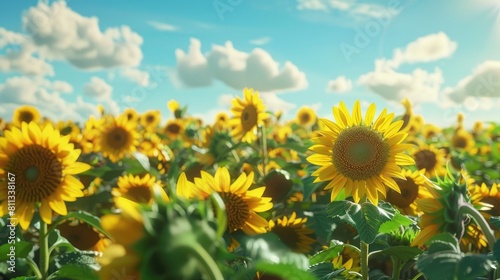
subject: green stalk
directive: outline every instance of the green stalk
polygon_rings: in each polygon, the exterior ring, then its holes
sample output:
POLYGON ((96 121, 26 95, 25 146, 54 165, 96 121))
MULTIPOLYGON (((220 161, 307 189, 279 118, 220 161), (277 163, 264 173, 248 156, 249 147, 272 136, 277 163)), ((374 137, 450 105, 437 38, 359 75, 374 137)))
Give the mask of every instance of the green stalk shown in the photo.
POLYGON ((38 279, 42 279, 42 275, 38 267, 34 261, 30 258, 29 257, 25 259, 28 265, 34 273, 36 278, 38 279))
POLYGON ((495 242, 495 238, 493 230, 491 229, 486 220, 474 207, 467 203, 465 203, 460 206, 459 211, 461 213, 470 215, 476 222, 480 227, 487 240, 490 250, 493 251, 493 249, 495 242))
POLYGON ((369 244, 363 241, 362 240, 360 245, 361 251, 361 256, 360 254, 361 260, 361 270, 362 278, 363 280, 367 280, 369 279, 368 272, 368 258, 369 244))
POLYGON ((223 275, 218 266, 211 256, 199 243, 195 242, 194 243, 181 246, 187 250, 189 250, 202 266, 207 274, 209 280, 222 280, 224 279, 223 275))
POLYGON ((400 273, 401 267, 401 261, 397 258, 393 256, 391 259, 393 267, 392 272, 392 279, 395 280, 399 280, 400 273))
POLYGON ((264 178, 266 175, 266 168, 268 160, 267 149, 267 143, 265 127, 264 125, 259 125, 259 129, 261 149, 262 153, 263 175, 264 178))
POLYGON ((40 219, 39 241, 39 245, 40 257, 39 267, 41 275, 41 279, 43 280, 47 279, 48 275, 49 265, 49 259, 48 234, 48 229, 47 224, 42 220, 44 219, 40 219))

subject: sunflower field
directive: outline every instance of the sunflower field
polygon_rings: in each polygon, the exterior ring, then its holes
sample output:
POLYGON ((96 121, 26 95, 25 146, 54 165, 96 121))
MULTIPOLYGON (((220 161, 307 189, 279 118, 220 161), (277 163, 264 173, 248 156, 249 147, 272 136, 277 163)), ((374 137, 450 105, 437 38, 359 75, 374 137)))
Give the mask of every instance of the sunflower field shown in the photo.
POLYGON ((141 114, 130 108, 117 115, 110 114, 100 107, 101 116, 88 118, 83 124, 70 121, 52 122, 32 106, 16 108, 11 122, 0 121, 0 279, 68 279, 81 280, 104 279, 114 280, 155 279, 285 279, 289 280, 342 279, 500 279, 500 123, 476 123, 471 130, 464 127, 464 115, 458 114, 456 126, 443 128, 426 122, 412 111, 412 104, 407 100, 401 101, 406 113, 399 115, 372 103, 364 113, 358 100, 349 108, 342 101, 332 105, 332 117, 319 119, 312 108, 301 107, 293 120, 283 120, 281 112, 268 112, 256 91, 247 88, 232 103, 231 114, 220 112, 211 124, 191 116, 187 106, 172 100, 167 105, 171 113, 164 125, 159 111, 151 110, 141 114))

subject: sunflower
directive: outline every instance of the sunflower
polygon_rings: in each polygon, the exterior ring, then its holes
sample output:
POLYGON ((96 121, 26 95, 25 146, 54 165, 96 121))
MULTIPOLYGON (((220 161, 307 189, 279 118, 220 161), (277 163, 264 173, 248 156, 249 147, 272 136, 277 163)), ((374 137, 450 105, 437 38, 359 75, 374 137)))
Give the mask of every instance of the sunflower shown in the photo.
POLYGON ((69 143, 69 136, 61 137, 59 131, 48 125, 42 130, 34 121, 29 124, 22 122, 21 129, 17 128, 5 132, 5 137, 0 138, 0 177, 0 199, 2 203, 0 207, 0 217, 8 213, 8 205, 7 196, 10 186, 7 182, 7 176, 15 175, 16 189, 16 216, 22 228, 27 230, 32 219, 36 204, 40 202, 39 212, 43 221, 50 225, 53 215, 53 211, 61 215, 67 215, 66 201, 75 201, 77 197, 83 197, 83 184, 73 176, 86 171, 90 169, 90 165, 77 161, 81 151, 74 148, 73 144, 69 143))
POLYGON ((453 135, 451 139, 451 146, 455 149, 467 151, 468 153, 472 155, 476 154, 478 150, 475 143, 474 138, 472 135, 463 129, 457 129, 453 135))
POLYGON ((267 197, 271 197, 273 202, 277 202, 283 200, 291 190, 293 186, 293 182, 291 179, 289 174, 285 171, 281 170, 279 166, 272 171, 265 173, 267 174, 263 181, 266 187, 266 189, 263 195, 267 197))
POLYGON ((351 271, 359 273, 361 270, 361 259, 359 253, 350 247, 346 245, 340 255, 332 260, 333 266, 335 270, 346 269, 342 274, 346 279, 356 279, 356 276, 353 274, 349 274, 349 271, 351 271))
POLYGON ((274 134, 274 139, 279 142, 282 143, 286 143, 290 135, 292 135, 292 130, 290 126, 289 125, 285 125, 276 129, 277 130, 274 134))
POLYGON ((140 123, 145 130, 150 131, 154 131, 157 127, 161 120, 161 116, 160 111, 156 110, 149 110, 140 116, 140 123))
POLYGON ((137 111, 132 108, 128 108, 124 110, 122 114, 126 116, 127 120, 130 122, 137 122, 139 119, 139 115, 137 111))
POLYGON ((395 178, 394 179, 398 185, 401 193, 396 192, 390 188, 387 192, 387 196, 386 201, 397 207, 403 214, 408 215, 416 215, 416 204, 415 202, 417 198, 422 198, 428 196, 428 194, 426 190, 424 178, 422 176, 422 171, 417 171, 413 172, 410 170, 406 170, 402 172, 406 179, 395 178))
POLYGON ((433 145, 427 145, 423 144, 413 151, 412 155, 415 160, 415 163, 419 171, 420 170, 425 169, 425 176, 430 178, 436 176, 443 176, 446 172, 445 163, 446 165, 445 151, 442 149, 438 149, 433 145))
POLYGON ((134 176, 131 174, 119 177, 117 183, 117 188, 112 189, 112 194, 116 197, 123 197, 132 201, 139 203, 151 204, 154 199, 155 191, 159 193, 164 200, 168 201, 169 200, 167 195, 161 186, 161 182, 157 181, 155 177, 148 174, 142 176, 134 176))
MULTIPOLYGON (((481 213, 485 218, 489 223, 491 216, 500 216, 500 199, 499 184, 493 183, 490 188, 484 183, 482 183, 481 186, 475 185, 475 184, 469 187, 470 198, 473 205, 480 210, 481 213), (484 207, 486 203, 489 206, 484 207)), ((500 238, 500 231, 496 231, 495 234, 497 239, 500 238)))
POLYGON ((180 104, 175 100, 171 99, 167 104, 167 106, 172 113, 174 113, 178 110, 180 109, 180 104))
POLYGON ((302 106, 298 111, 296 115, 296 123, 300 125, 300 126, 309 127, 315 124, 317 119, 317 117, 315 111, 311 108, 307 106, 302 106))
POLYGON ((258 125, 262 125, 267 117, 267 113, 265 113, 265 107, 261 99, 259 99, 259 92, 254 92, 253 89, 244 88, 244 98, 243 100, 237 97, 232 102, 233 105, 230 111, 235 115, 228 123, 235 128, 230 132, 235 139, 250 143, 257 139, 256 130, 258 125))
POLYGON ((120 214, 109 214, 102 217, 101 220, 102 227, 113 237, 113 244, 109 245, 104 251, 102 257, 98 257, 97 260, 101 267, 99 271, 99 279, 108 279, 106 280, 116 279, 117 275, 124 274, 132 279, 140 279, 139 274, 140 257, 133 247, 144 235, 144 227, 143 220, 138 210, 139 205, 127 199, 120 197, 114 199, 117 208, 121 210, 120 214))
POLYGON ((102 152, 104 157, 109 158, 112 162, 116 162, 127 155, 135 151, 138 144, 138 139, 139 135, 137 132, 136 123, 132 122, 128 122, 126 116, 120 116, 117 118, 111 117, 107 124, 100 128, 101 135, 98 139, 96 149, 102 152))
POLYGON ((88 224, 81 221, 74 219, 76 220, 68 220, 61 224, 56 227, 60 232, 61 236, 67 239, 72 245, 80 250, 88 251, 89 250, 94 251, 103 252, 110 243, 110 240, 106 238, 94 228, 88 224))
POLYGON ((460 242, 462 252, 484 253, 488 253, 484 249, 488 249, 488 245, 486 237, 482 232, 480 227, 475 224, 471 223, 467 227, 466 231, 460 242))
POLYGON ((355 103, 352 117, 350 116, 344 103, 340 101, 340 106, 332 108, 337 123, 324 119, 319 120, 324 124, 324 129, 319 131, 320 136, 312 139, 316 143, 309 149, 316 153, 306 158, 310 163, 321 166, 312 175, 317 177, 314 182, 329 181, 324 190, 332 189, 331 200, 335 199, 342 189, 347 197, 351 194, 356 204, 365 195, 373 204, 378 205, 378 191, 385 197, 386 193, 386 186, 400 193, 399 187, 392 177, 405 179, 399 165, 412 165, 415 161, 403 152, 412 146, 408 144, 401 144, 408 134, 400 131, 403 121, 392 122, 394 117, 394 113, 388 114, 385 109, 374 122, 375 104, 371 104, 364 120, 362 120, 360 103, 358 99, 355 103))
POLYGON ((425 124, 422 130, 422 133, 425 139, 431 139, 437 136, 441 133, 441 129, 438 127, 432 124, 425 124))
POLYGON ((176 138, 184 132, 185 127, 184 122, 180 119, 173 119, 168 121, 164 129, 165 134, 169 136, 171 139, 175 139, 176 138))
POLYGON ((410 123, 410 121, 413 116, 413 110, 412 105, 409 99, 407 98, 405 98, 405 99, 401 101, 401 103, 405 108, 405 112, 403 116, 402 117, 403 122, 404 122, 402 127, 400 128, 402 129, 406 128, 410 123))
POLYGON ((262 197, 266 187, 261 187, 250 190, 249 189, 253 182, 255 173, 251 172, 248 176, 243 172, 231 185, 231 180, 229 172, 225 167, 219 167, 214 176, 204 171, 201 171, 201 178, 195 178, 193 183, 189 182, 184 174, 180 175, 176 192, 187 198, 193 197, 197 197, 201 199, 205 199, 214 192, 217 192, 225 203, 227 215, 227 228, 230 233, 241 229, 244 232, 249 235, 265 233, 269 222, 257 214, 259 212, 264 212, 272 208, 271 198, 266 197, 262 197))
POLYGON ((285 216, 276 220, 269 220, 269 231, 274 233, 279 237, 281 241, 295 252, 304 254, 309 253, 312 249, 311 245, 316 241, 310 236, 315 232, 313 230, 306 227, 307 218, 297 218, 296 212, 293 212, 290 217, 285 216))
POLYGON ((219 112, 216 116, 215 118, 214 127, 218 129, 219 130, 223 130, 228 128, 229 117, 227 113, 223 112, 219 112))
POLYGON ((15 111, 14 110, 12 122, 16 127, 20 127, 23 122, 29 123, 33 121, 37 123, 41 120, 41 116, 39 112, 35 107, 27 105, 26 105, 18 107, 15 111))

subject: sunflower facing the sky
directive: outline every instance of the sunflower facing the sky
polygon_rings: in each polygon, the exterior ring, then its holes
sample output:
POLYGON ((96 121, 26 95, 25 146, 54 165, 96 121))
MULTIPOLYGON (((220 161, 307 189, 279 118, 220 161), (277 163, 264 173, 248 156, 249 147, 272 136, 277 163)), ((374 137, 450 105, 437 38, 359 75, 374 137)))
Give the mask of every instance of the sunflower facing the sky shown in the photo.
POLYGON ((371 104, 363 120, 359 99, 355 103, 352 116, 343 102, 337 107, 332 107, 336 123, 326 119, 319 120, 323 123, 323 129, 318 131, 319 136, 312 139, 315 143, 310 149, 315 153, 306 159, 311 163, 321 167, 311 175, 318 177, 314 182, 329 181, 324 190, 332 189, 331 200, 333 201, 343 189, 347 198, 350 194, 357 204, 365 195, 373 203, 377 206, 380 192, 385 198, 387 186, 400 194, 400 189, 394 178, 405 179, 399 165, 412 165, 415 161, 403 152, 412 146, 401 142, 408 136, 400 129, 403 124, 402 120, 393 122, 394 114, 388 114, 385 108, 375 121, 375 104, 371 104))
POLYGON ((8 213, 7 193, 8 187, 6 178, 9 173, 14 174, 16 182, 16 215, 22 228, 27 230, 35 212, 36 204, 40 202, 39 211, 41 218, 45 223, 50 224, 55 211, 58 215, 67 215, 66 201, 75 201, 77 197, 82 197, 84 187, 80 181, 72 176, 90 170, 90 165, 77 161, 81 151, 74 148, 73 144, 69 143, 69 135, 61 137, 60 132, 50 124, 45 126, 42 131, 36 123, 32 122, 28 124, 23 122, 21 129, 15 128, 5 132, 5 137, 0 138, 0 176, 5 179, 0 180, 0 199, 2 203, 0 207, 0 217, 8 213))
POLYGON ((195 178, 194 183, 188 181, 186 175, 182 172, 177 184, 177 193, 181 196, 188 198, 197 197, 201 199, 205 199, 214 192, 217 192, 221 197, 226 207, 227 217, 227 228, 230 233, 241 229, 244 232, 249 235, 265 233, 268 226, 268 221, 257 214, 257 213, 266 211, 272 208, 271 198, 266 197, 262 197, 266 187, 260 187, 250 190, 249 189, 253 182, 254 178, 254 173, 252 172, 247 175, 243 172, 232 184, 229 172, 225 167, 219 167, 214 176, 204 171, 201 171, 201 178, 195 178))
POLYGON ((235 128, 230 132, 235 139, 250 143, 257 139, 257 129, 258 125, 262 125, 267 116, 263 102, 259 97, 259 93, 254 91, 252 89, 244 88, 244 100, 237 97, 232 101, 232 105, 231 111, 234 116, 228 123, 235 128))
POLYGON ((424 144, 419 147, 413 151, 412 155, 415 160, 415 163, 418 169, 421 170, 425 169, 425 176, 431 178, 437 176, 443 176, 446 172, 445 164, 446 166, 445 150, 436 148, 434 145, 426 145, 424 144))
POLYGON ((116 162, 127 155, 135 151, 138 144, 138 139, 139 135, 137 131, 137 124, 133 122, 128 122, 126 117, 122 115, 117 118, 111 117, 106 125, 100 126, 101 135, 98 137, 96 150, 102 152, 103 156, 109 158, 112 162, 116 162))
POLYGON ((140 116, 140 123, 145 130, 150 131, 154 131, 157 127, 161 120, 161 118, 160 111, 156 110, 149 110, 140 116))
POLYGON ((315 239, 311 238, 311 235, 315 232, 311 229, 306 227, 307 218, 297 218, 296 214, 294 211, 289 217, 285 216, 276 220, 269 220, 269 231, 275 233, 279 237, 281 241, 295 252, 300 253, 309 253, 312 249, 311 245, 315 242, 315 239))
POLYGON ((33 121, 34 122, 39 122, 41 118, 41 116, 39 112, 35 107, 27 105, 26 105, 18 107, 15 111, 14 110, 12 122, 16 127, 20 127, 23 122, 29 123, 33 121))

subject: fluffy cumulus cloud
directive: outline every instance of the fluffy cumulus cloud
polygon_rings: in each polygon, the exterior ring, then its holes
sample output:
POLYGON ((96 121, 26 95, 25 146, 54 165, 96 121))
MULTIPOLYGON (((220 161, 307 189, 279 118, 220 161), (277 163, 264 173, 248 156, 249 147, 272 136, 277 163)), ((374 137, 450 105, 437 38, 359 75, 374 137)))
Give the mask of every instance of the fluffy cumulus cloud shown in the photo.
POLYGON ((19 72, 28 75, 54 75, 54 71, 52 66, 43 59, 36 56, 27 47, 23 47, 18 50, 8 49, 5 55, 0 57, 0 72, 19 72))
POLYGON ((335 79, 328 82, 326 90, 328 92, 338 92, 340 93, 347 92, 351 91, 352 87, 352 81, 348 79, 344 76, 340 76, 335 79))
POLYGON ((67 93, 72 90, 72 86, 63 81, 51 81, 38 77, 32 77, 21 76, 17 77, 12 77, 8 79, 2 84, 0 84, 0 103, 2 103, 0 113, 1 117, 10 120, 15 109, 24 104, 31 105, 37 108, 44 116, 54 120, 71 119, 77 121, 83 121, 91 115, 97 115, 97 110, 96 106, 90 103, 84 102, 82 98, 78 97, 75 102, 69 102, 62 98, 61 94, 67 93))
POLYGON ((437 68, 431 73, 421 69, 417 69, 410 73, 401 73, 389 68, 377 68, 376 70, 361 76, 358 80, 359 83, 363 85, 371 91, 390 101, 394 101, 398 102, 405 98, 408 98, 415 103, 428 102, 433 102, 437 101, 443 80, 442 72, 437 68))
POLYGON ((121 70, 120 74, 127 79, 141 86, 146 86, 150 85, 150 75, 148 72, 139 70, 139 69, 127 67, 122 69, 121 70))
POLYGON ((418 38, 418 39, 410 43, 403 49, 396 49, 392 59, 385 61, 388 67, 396 68, 405 63, 421 63, 430 62, 442 59, 447 58, 453 55, 457 48, 457 43, 453 41, 443 32, 432 34, 418 38))
POLYGON ((98 77, 92 77, 88 83, 84 86, 84 93, 89 96, 97 98, 99 100, 104 100, 110 98, 112 93, 112 87, 108 84, 102 79, 98 77))
POLYGON ((263 92, 296 90, 306 88, 308 84, 305 74, 298 69, 295 65, 290 62, 286 61, 281 69, 278 63, 265 50, 258 48, 254 49, 251 53, 245 53, 234 48, 231 42, 227 42, 224 46, 214 45, 211 51, 206 54, 201 53, 201 44, 199 40, 195 39, 191 39, 189 49, 187 53, 180 49, 176 50, 177 65, 175 71, 172 76, 175 82, 188 87, 202 87, 211 85, 215 81, 219 81, 234 89, 240 90, 247 86, 263 92))
POLYGON ((14 32, 7 30, 4 28, 0 27, 0 49, 10 45, 18 45, 26 41, 26 37, 23 35, 19 33, 14 32))
POLYGON ((120 66, 138 66, 143 58, 141 47, 143 41, 141 36, 134 32, 127 26, 116 28, 109 28, 103 31, 99 27, 99 20, 95 17, 85 17, 71 10, 64 1, 53 2, 50 6, 42 1, 36 6, 31 8, 23 14, 22 20, 23 26, 30 36, 30 42, 36 47, 38 52, 45 58, 53 60, 65 60, 80 69, 95 70, 120 66))
POLYGON ((474 99, 482 99, 491 97, 496 98, 500 98, 500 61, 486 61, 475 68, 470 75, 461 80, 455 87, 449 87, 444 90, 444 95, 454 102, 457 103, 465 102, 470 103, 474 99))

